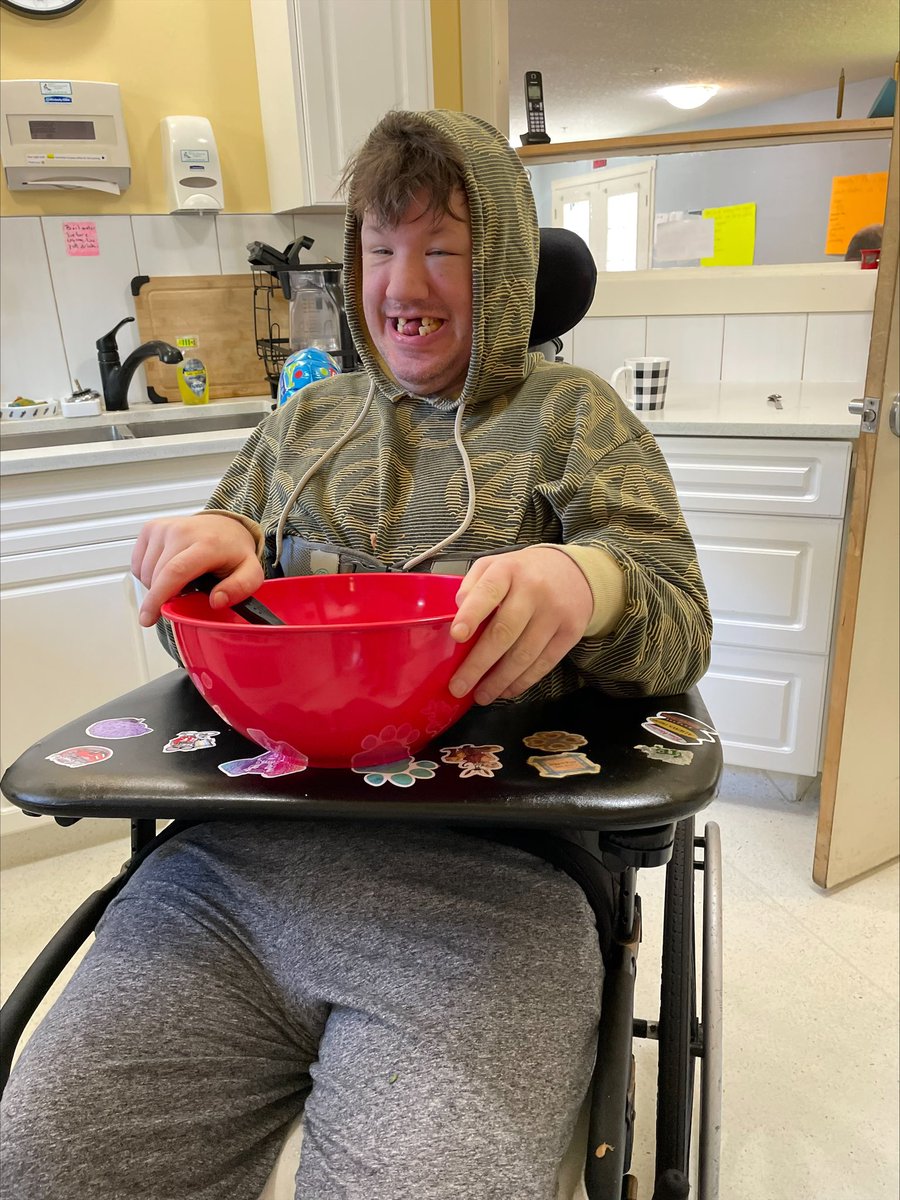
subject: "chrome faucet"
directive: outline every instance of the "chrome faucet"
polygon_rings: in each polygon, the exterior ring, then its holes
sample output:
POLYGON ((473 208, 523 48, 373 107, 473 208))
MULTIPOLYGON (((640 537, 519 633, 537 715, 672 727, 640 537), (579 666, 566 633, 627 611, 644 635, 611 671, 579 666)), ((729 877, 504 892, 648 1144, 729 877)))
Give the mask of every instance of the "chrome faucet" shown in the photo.
POLYGON ((134 321, 135 317, 126 317, 97 341, 98 360, 105 406, 108 411, 128 410, 128 389, 132 378, 140 363, 150 357, 158 357, 163 363, 174 364, 183 360, 182 352, 167 342, 155 340, 144 343, 136 349, 121 364, 116 339, 117 332, 124 324, 134 321))

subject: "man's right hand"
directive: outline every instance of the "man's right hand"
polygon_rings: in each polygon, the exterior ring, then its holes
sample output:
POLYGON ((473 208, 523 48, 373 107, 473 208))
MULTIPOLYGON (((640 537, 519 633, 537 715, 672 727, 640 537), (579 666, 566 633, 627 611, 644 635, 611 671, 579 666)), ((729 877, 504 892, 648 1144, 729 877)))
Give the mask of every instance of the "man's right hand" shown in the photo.
POLYGON ((222 577, 210 595, 211 608, 221 608, 244 600, 255 592, 264 580, 264 573, 259 561, 254 536, 237 519, 213 513, 187 517, 165 518, 150 521, 141 531, 131 558, 131 571, 148 590, 139 613, 140 624, 149 628, 159 619, 161 604, 182 591, 186 584, 207 572, 222 577))

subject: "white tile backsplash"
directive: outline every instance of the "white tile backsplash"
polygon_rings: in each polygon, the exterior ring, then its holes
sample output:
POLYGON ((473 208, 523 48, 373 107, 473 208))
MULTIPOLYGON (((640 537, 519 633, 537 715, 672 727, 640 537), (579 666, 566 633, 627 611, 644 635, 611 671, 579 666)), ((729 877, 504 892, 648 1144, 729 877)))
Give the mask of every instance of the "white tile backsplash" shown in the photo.
POLYGON ((247 244, 253 241, 264 242, 280 252, 295 240, 293 215, 251 214, 224 214, 216 218, 221 269, 223 274, 244 274, 251 270, 248 260, 247 244))
POLYGON ((724 319, 724 340, 721 379, 730 382, 785 381, 801 379, 808 317, 806 313, 727 314, 724 319))
POLYGON ((624 317, 586 318, 573 330, 573 362, 577 365, 592 371, 607 381, 615 369, 623 364, 626 357, 640 356, 645 354, 647 323, 646 317, 624 317))
POLYGON ((802 377, 805 381, 849 382, 861 388, 865 381, 872 318, 871 313, 810 313, 802 377))
POLYGON ((65 396, 70 390, 68 369, 40 220, 37 216, 4 218, 0 224, 0 327, 2 331, 2 351, 0 355, 0 401, 10 402, 20 394, 36 400, 65 396))
POLYGON ((218 275, 222 273, 217 240, 217 218, 210 215, 194 214, 136 215, 131 218, 139 274, 150 276, 171 276, 218 275))
POLYGON ((720 315, 686 315, 682 316, 651 316, 647 318, 647 355, 668 357, 671 361, 669 379, 672 384, 716 382, 721 378, 724 331, 724 317, 720 315))
MULTIPOLYGON (((100 381, 95 341, 125 317, 136 317, 130 286, 131 280, 138 272, 132 230, 132 218, 125 216, 98 216, 90 218, 96 225, 100 253, 95 256, 80 257, 67 255, 63 227, 64 221, 84 219, 55 216, 40 218, 42 225, 64 344, 70 372, 82 385, 99 387, 100 381)), ((138 345, 137 324, 129 324, 120 330, 117 337, 122 359, 138 345)), ((139 399, 144 386, 142 372, 138 372, 129 394, 131 399, 139 399)), ((37 329, 34 334, 35 343, 39 344, 41 334, 37 329)))
POLYGON ((343 262, 343 252, 344 220, 342 214, 294 214, 295 237, 306 235, 314 239, 314 246, 309 250, 310 261, 323 262, 328 261, 343 262))

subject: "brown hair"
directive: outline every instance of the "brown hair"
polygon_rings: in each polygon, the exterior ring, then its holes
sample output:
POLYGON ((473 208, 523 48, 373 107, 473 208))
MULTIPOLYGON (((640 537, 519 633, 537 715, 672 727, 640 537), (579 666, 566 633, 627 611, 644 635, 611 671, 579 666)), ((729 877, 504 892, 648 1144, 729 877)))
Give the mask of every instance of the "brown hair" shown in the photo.
POLYGON ((353 213, 361 222, 368 211, 380 226, 391 228, 399 224, 414 197, 424 189, 431 200, 431 210, 455 216, 451 208, 452 195, 455 189, 464 187, 464 158, 456 143, 416 112, 391 111, 376 125, 360 149, 347 163, 341 181, 341 190, 348 193, 353 213))

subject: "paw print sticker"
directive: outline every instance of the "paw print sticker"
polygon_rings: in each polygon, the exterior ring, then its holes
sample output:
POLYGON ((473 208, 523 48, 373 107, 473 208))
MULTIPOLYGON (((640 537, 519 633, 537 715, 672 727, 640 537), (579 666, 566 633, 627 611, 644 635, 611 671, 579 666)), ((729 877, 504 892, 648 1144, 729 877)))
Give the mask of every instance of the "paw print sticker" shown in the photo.
POLYGON ((395 786, 404 788, 411 787, 417 780, 433 778, 438 767, 437 763, 427 760, 416 760, 408 756, 402 759, 370 768, 352 767, 353 773, 364 774, 364 781, 372 786, 378 787, 388 782, 395 786))

